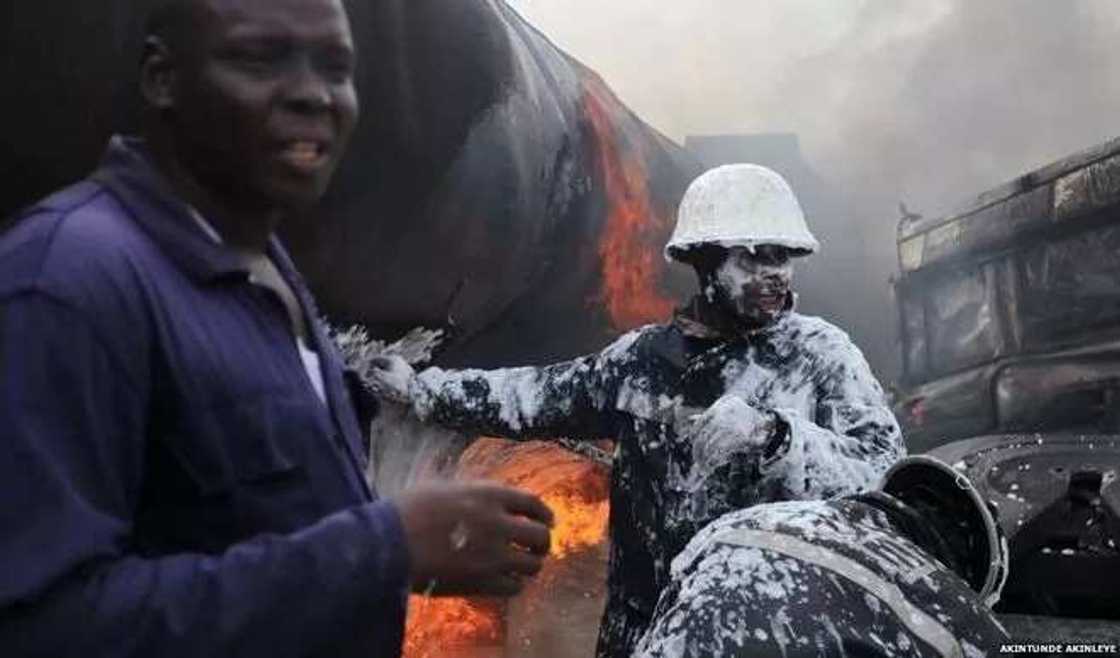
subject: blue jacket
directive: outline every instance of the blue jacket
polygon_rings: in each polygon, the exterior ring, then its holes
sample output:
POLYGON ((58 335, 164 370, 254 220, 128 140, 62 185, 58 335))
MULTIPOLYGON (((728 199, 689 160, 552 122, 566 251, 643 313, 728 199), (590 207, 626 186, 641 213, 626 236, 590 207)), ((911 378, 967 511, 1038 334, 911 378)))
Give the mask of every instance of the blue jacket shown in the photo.
POLYGON ((302 303, 322 367, 328 405, 315 394, 295 345, 286 310, 274 292, 249 283, 247 270, 232 251, 208 240, 146 158, 142 143, 114 137, 101 167, 93 176, 48 198, 22 214, 0 239, 0 652, 7 656, 363 656, 399 656, 408 584, 408 557, 397 511, 370 491, 362 476, 365 457, 359 425, 344 382, 340 359, 322 330, 309 293, 279 243, 272 240, 270 254, 302 303))

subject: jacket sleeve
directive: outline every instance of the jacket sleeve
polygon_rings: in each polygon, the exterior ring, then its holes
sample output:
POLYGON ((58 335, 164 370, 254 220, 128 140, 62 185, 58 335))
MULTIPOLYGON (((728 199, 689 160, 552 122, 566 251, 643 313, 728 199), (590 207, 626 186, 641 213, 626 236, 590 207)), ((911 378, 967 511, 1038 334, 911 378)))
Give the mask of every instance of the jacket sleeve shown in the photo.
POLYGON ((430 368, 418 374, 413 381, 410 392, 414 410, 421 420, 468 432, 510 438, 561 437, 591 440, 614 437, 614 401, 627 363, 633 359, 632 347, 640 334, 638 330, 624 335, 599 353, 543 367, 524 367, 489 370, 446 370, 430 368))
POLYGON ((787 432, 786 439, 777 456, 763 468, 764 479, 778 488, 783 499, 822 499, 859 492, 875 487, 890 465, 906 453, 899 426, 888 406, 884 392, 858 348, 837 329, 838 336, 831 337, 820 350, 816 375, 817 400, 812 418, 797 409, 774 408, 787 432))
POLYGON ((133 374, 137 370, 112 347, 128 337, 105 337, 80 311, 41 293, 23 293, 0 300, 0 489, 4 503, 0 515, 0 643, 6 655, 31 656, 306 656, 334 644, 345 623, 385 629, 377 642, 399 647, 409 565, 397 511, 386 502, 341 511, 293 534, 255 537, 218 555, 178 554, 151 559, 130 552, 131 519, 143 486, 148 390, 133 374))

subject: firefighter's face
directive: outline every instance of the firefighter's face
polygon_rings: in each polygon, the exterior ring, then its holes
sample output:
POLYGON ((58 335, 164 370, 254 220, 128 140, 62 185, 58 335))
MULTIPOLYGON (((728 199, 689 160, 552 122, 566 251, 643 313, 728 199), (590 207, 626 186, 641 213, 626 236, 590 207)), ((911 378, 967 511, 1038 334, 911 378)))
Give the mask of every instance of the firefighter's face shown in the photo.
POLYGON ((717 297, 739 320, 752 325, 765 325, 773 322, 786 307, 790 295, 792 279, 792 265, 788 249, 777 246, 763 245, 750 250, 745 247, 733 247, 728 250, 727 256, 714 272, 713 283, 717 297))

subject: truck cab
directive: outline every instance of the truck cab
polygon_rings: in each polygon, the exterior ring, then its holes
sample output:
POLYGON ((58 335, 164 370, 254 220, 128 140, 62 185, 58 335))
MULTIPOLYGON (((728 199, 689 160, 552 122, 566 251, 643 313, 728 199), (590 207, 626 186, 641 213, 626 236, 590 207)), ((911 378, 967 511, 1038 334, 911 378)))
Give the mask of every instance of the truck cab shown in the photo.
POLYGON ((1011 552, 1011 574, 998 608, 1017 639, 1107 641, 1120 639, 1120 342, 1120 138, 1029 173, 981 195, 950 216, 926 219, 909 214, 897 227, 900 274, 893 285, 899 313, 903 371, 894 407, 912 452, 932 452, 965 473, 996 506, 1011 552))

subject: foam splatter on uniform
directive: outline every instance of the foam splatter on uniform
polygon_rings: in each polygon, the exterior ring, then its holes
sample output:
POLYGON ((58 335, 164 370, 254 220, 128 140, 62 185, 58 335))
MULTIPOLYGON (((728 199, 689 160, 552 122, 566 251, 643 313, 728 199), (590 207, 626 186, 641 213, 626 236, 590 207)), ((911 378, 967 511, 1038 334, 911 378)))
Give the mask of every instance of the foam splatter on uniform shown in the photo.
POLYGON ((702 313, 685 311, 670 324, 646 326, 624 335, 599 353, 544 367, 449 371, 433 368, 418 374, 411 386, 413 405, 420 418, 475 433, 511 437, 615 438, 616 442, 611 498, 611 549, 607 604, 600 632, 598 656, 628 656, 647 626, 661 590, 669 583, 669 562, 705 523, 728 511, 768 501, 829 498, 871 488, 903 451, 899 428, 865 359, 844 332, 825 321, 788 311, 768 327, 750 333, 729 335, 704 323, 702 313), (703 409, 730 392, 758 408, 775 413, 783 438, 776 453, 760 465, 754 455, 727 461, 716 473, 695 473, 690 435, 679 432, 682 409, 703 409), (705 482, 700 497, 695 490, 697 475, 705 482))
POLYGON ((662 594, 652 625, 633 655, 637 658, 791 658, 812 657, 913 658, 936 657, 982 658, 1009 639, 988 608, 970 586, 892 524, 884 511, 855 497, 837 500, 777 503, 729 513, 701 531, 672 563, 671 581, 662 594))

